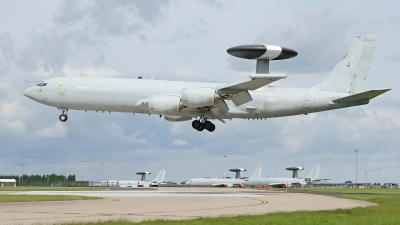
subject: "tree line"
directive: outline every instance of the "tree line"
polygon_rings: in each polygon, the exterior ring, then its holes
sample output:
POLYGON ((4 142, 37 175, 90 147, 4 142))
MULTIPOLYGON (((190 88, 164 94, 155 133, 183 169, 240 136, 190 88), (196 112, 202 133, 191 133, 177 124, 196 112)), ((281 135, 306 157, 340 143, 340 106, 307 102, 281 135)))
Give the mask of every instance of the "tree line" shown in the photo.
POLYGON ((23 176, 17 175, 0 175, 0 179, 15 179, 17 182, 17 186, 46 186, 52 183, 62 183, 65 181, 76 181, 76 177, 75 174, 71 174, 66 177, 63 175, 52 174, 42 175, 37 174, 35 175, 28 175, 24 174, 23 176))

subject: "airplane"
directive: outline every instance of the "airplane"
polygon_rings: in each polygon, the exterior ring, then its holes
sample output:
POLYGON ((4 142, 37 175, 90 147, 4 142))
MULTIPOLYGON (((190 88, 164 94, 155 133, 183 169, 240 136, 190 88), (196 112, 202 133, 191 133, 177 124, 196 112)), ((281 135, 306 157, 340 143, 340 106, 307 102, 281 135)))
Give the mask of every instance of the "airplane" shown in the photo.
POLYGON ((141 172, 135 173, 141 175, 142 175, 142 178, 139 182, 139 180, 119 180, 118 183, 118 187, 158 187, 160 183, 164 182, 166 171, 163 167, 155 179, 149 182, 150 181, 145 181, 145 175, 150 174, 149 172, 141 172))
MULTIPOLYGON (((193 178, 186 182, 186 184, 190 186, 201 187, 229 187, 227 188, 234 187, 243 187, 242 182, 245 180, 236 177, 235 179, 225 178, 193 178)), ((257 178, 261 177, 262 168, 259 166, 257 166, 250 178, 257 178)))
MULTIPOLYGON (((296 187, 300 187, 311 183, 319 180, 319 175, 320 165, 316 164, 311 171, 309 175, 305 178, 291 177, 293 178, 278 178, 268 177, 264 178, 260 177, 251 177, 243 181, 243 185, 251 187, 254 187, 260 185, 267 185, 271 187, 282 188, 291 187, 295 186, 296 187)), ((302 170, 304 168, 300 167, 298 167, 302 170)))
POLYGON ((226 51, 233 56, 241 58, 257 60, 256 73, 249 75, 250 80, 231 84, 173 81, 146 79, 107 78, 93 77, 60 77, 37 81, 37 85, 27 89, 22 93, 29 98, 42 104, 56 108, 62 111, 59 119, 63 122, 68 120, 68 110, 78 110, 103 112, 121 112, 158 115, 168 121, 176 122, 193 120, 192 127, 199 131, 207 130, 212 133, 215 129, 215 125, 210 120, 218 120, 224 123, 228 120, 237 118, 251 120, 298 115, 363 105, 368 104, 370 100, 392 89, 378 89, 363 91, 366 82, 378 39, 374 36, 357 36, 358 40, 325 79, 319 83, 307 89, 269 86, 272 82, 287 78, 287 74, 269 74, 269 61, 294 58, 298 53, 294 50, 288 48, 272 45, 243 45, 230 48, 226 51), (266 85, 265 91, 256 90, 266 85))

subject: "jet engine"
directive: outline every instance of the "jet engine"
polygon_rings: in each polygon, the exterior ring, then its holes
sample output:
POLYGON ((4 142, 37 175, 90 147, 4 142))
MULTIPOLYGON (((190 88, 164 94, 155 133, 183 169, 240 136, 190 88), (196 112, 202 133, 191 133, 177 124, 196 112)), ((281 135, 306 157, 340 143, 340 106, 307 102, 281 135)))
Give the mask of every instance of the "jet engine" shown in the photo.
POLYGON ((183 105, 184 105, 191 108, 196 108, 210 106, 214 105, 217 102, 223 98, 218 94, 217 94, 215 90, 211 88, 203 88, 197 87, 199 88, 193 87, 195 88, 184 88, 181 93, 183 93, 181 97, 183 105))
POLYGON ((149 112, 152 114, 160 114, 158 115, 170 114, 179 113, 181 109, 185 108, 184 107, 179 97, 175 96, 161 95, 155 95, 150 97, 148 102, 149 108, 149 112))
POLYGON ((191 120, 191 117, 187 116, 176 116, 164 115, 164 119, 168 121, 175 122, 179 122, 184 121, 191 120))
POLYGON ((224 184, 224 187, 227 188, 233 187, 233 184, 229 183, 230 184, 224 184))

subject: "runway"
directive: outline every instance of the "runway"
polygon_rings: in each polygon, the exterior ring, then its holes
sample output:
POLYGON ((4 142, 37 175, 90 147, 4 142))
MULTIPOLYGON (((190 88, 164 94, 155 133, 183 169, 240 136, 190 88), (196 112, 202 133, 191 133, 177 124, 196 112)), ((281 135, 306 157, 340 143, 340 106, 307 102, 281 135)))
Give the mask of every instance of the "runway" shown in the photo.
POLYGON ((19 192, 14 194, 41 195, 79 195, 104 197, 100 200, 67 201, 57 202, 11 203, 0 203, 0 224, 23 224, 68 222, 77 221, 91 221, 124 219, 134 221, 157 219, 179 220, 203 217, 213 217, 225 215, 262 214, 285 211, 286 212, 304 210, 326 210, 342 208, 364 207, 374 205, 367 202, 319 195, 276 191, 257 190, 234 188, 158 188, 158 190, 120 190, 98 191, 51 191, 19 192))

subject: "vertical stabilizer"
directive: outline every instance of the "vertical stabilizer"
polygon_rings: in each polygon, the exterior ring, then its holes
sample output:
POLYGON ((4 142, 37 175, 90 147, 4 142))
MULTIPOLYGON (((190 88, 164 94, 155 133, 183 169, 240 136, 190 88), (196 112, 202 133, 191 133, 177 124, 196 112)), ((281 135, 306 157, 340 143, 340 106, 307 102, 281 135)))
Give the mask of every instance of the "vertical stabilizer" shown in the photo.
POLYGON ((260 178, 261 176, 262 168, 261 166, 257 166, 255 170, 251 176, 250 175, 249 179, 260 178))
POLYGON ((373 58, 377 43, 379 37, 371 36, 359 36, 359 38, 350 50, 342 59, 325 79, 319 84, 313 87, 322 91, 327 91, 343 93, 356 94, 364 91, 364 87, 367 80, 370 67, 373 58))
POLYGON ((163 168, 152 182, 156 182, 159 183, 164 182, 166 172, 164 168, 163 168))
POLYGON ((317 179, 319 178, 320 169, 320 165, 318 162, 313 168, 310 173, 306 178, 317 179))

